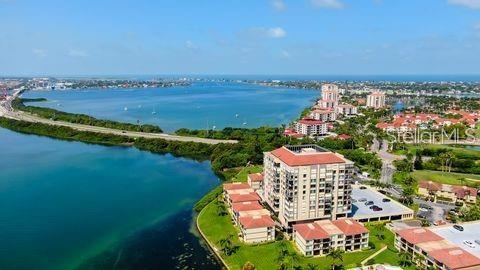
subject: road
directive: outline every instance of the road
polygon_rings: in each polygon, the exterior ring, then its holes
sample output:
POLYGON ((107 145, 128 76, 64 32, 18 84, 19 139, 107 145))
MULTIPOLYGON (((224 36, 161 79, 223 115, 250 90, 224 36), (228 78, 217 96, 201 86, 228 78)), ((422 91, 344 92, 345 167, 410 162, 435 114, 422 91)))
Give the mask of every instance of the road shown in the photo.
POLYGON ((130 131, 121 130, 109 128, 86 125, 53 120, 40 117, 21 111, 14 110, 11 105, 12 100, 13 100, 20 95, 21 91, 17 90, 13 94, 8 96, 7 99, 0 102, 0 116, 16 120, 60 126, 68 127, 80 131, 87 131, 106 134, 118 135, 135 138, 143 138, 162 139, 172 141, 195 142, 209 144, 230 143, 228 144, 239 143, 235 140, 223 140, 203 138, 184 136, 173 135, 165 133, 153 133, 130 131))
POLYGON ((382 161, 382 166, 380 182, 385 183, 392 183, 392 177, 396 169, 393 164, 393 161, 398 160, 404 159, 404 156, 396 155, 392 154, 388 152, 388 141, 385 140, 381 142, 376 139, 375 138, 371 147, 371 151, 378 154, 382 161))

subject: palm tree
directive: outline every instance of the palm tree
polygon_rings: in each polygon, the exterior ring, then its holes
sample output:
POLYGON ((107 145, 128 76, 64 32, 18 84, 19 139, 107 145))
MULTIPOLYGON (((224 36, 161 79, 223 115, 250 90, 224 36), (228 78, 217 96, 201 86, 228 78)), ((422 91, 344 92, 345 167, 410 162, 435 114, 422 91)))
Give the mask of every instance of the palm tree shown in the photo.
POLYGON ((218 216, 224 216, 228 214, 227 209, 224 203, 220 201, 217 201, 217 212, 218 216))
POLYGON ((306 266, 305 270, 318 270, 319 266, 311 263, 310 263, 306 266))
POLYGON ((411 265, 412 258, 411 254, 410 254, 406 252, 400 252, 399 255, 399 264, 404 267, 411 265))
POLYGON ((221 251, 226 255, 229 256, 234 253, 233 252, 235 248, 232 241, 233 237, 233 234, 231 234, 224 238, 220 239, 218 242, 221 247, 221 251))
POLYGON ((384 230, 385 232, 384 224, 382 223, 377 223, 375 226, 376 233, 376 237, 380 240, 386 239, 385 238, 384 230))
POLYGON ((423 266, 422 260, 424 260, 424 257, 421 255, 417 253, 415 253, 413 257, 413 261, 414 261, 416 265, 422 269, 423 269, 424 264, 423 266))
POLYGON ((335 270, 337 266, 337 262, 343 262, 343 259, 344 251, 340 249, 330 249, 329 254, 328 252, 327 257, 331 258, 332 260, 332 269, 335 270))

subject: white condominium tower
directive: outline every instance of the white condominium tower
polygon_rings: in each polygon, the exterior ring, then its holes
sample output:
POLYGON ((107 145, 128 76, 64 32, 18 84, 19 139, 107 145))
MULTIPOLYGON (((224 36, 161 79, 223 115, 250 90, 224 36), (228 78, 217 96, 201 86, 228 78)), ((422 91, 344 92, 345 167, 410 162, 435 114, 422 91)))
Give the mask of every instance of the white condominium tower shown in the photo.
POLYGON ((322 87, 322 100, 331 100, 337 102, 339 101, 339 90, 337 85, 333 84, 323 84, 322 87))
POLYGON ((340 154, 331 152, 315 145, 302 145, 298 146, 284 146, 273 151, 264 153, 264 177, 263 198, 275 212, 283 226, 290 232, 293 224, 309 222, 321 219, 333 220, 346 216, 351 210, 351 186, 353 171, 353 162, 346 159, 340 154))
POLYGON ((373 92, 367 96, 366 106, 369 107, 371 107, 377 109, 385 107, 385 94, 381 92, 373 92))

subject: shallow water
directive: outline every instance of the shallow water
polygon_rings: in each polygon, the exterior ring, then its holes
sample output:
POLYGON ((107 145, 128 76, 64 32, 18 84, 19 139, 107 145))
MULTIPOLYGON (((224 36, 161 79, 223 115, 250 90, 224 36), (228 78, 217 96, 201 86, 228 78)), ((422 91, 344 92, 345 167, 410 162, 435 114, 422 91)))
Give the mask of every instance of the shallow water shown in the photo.
POLYGON ((305 107, 310 106, 315 98, 320 94, 316 90, 307 90, 272 88, 252 84, 236 83, 205 83, 201 82, 185 87, 133 89, 83 90, 53 91, 29 91, 22 96, 31 98, 44 97, 50 101, 44 102, 35 102, 34 106, 45 106, 68 112, 88 114, 98 118, 108 119, 134 123, 138 122, 143 123, 156 124, 166 131, 171 132, 180 128, 201 129, 220 129, 226 127, 256 127, 264 125, 277 126, 288 123, 297 118, 299 114, 305 107))
POLYGON ((103 266, 86 269, 113 269, 113 264, 108 255, 123 250, 117 265, 143 265, 145 269, 155 269, 154 265, 161 263, 167 266, 179 265, 178 258, 181 254, 192 253, 182 264, 188 266, 207 265, 212 269, 217 263, 205 258, 209 254, 189 232, 192 204, 220 182, 211 170, 208 162, 201 163, 168 155, 159 155, 130 148, 97 146, 16 133, 0 128, 0 270, 43 269, 73 269, 79 265, 88 266, 100 260, 104 262, 103 266))

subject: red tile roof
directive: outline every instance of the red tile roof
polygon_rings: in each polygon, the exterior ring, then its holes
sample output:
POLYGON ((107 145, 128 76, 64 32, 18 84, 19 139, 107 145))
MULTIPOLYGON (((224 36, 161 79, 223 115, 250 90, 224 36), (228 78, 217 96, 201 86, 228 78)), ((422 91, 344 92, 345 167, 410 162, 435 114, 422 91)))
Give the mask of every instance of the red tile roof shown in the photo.
POLYGON ((464 186, 450 185, 437 183, 430 181, 422 181, 419 183, 419 187, 424 188, 430 191, 437 191, 441 190, 442 191, 451 192, 455 193, 456 197, 462 199, 466 196, 469 195, 476 196, 477 192, 477 189, 470 187, 464 186))
POLYGON ((420 181, 419 183, 419 187, 422 188, 424 188, 430 191, 437 191, 441 189, 441 184, 439 183, 434 182, 430 181, 420 181))
POLYGON ((248 174, 248 178, 253 182, 259 182, 263 181, 264 177, 262 173, 254 173, 252 174, 248 174))
POLYGON ((247 183, 235 182, 233 183, 227 183, 223 185, 223 189, 226 190, 234 190, 243 189, 247 189, 251 188, 249 184, 247 183))
POLYGON ((343 140, 347 140, 351 138, 351 136, 346 134, 341 134, 337 136, 338 139, 343 140))
POLYGON ((320 125, 324 123, 323 121, 313 119, 309 118, 304 118, 298 121, 298 122, 302 124, 309 125, 320 125))
POLYGON ((241 217, 240 216, 239 221, 242 227, 246 229, 260 228, 267 227, 274 227, 275 223, 271 217, 267 215, 263 215, 261 216, 249 216, 241 217))
POLYGON ((333 224, 341 230, 344 234, 348 236, 366 233, 370 232, 362 225, 362 224, 352 219, 342 219, 338 220, 332 221, 333 224))
POLYGON ((235 212, 248 211, 255 210, 259 210, 263 209, 263 206, 259 203, 256 201, 246 201, 248 202, 244 202, 234 203, 232 205, 232 210, 235 212))
POLYGON ((259 201, 260 199, 260 197, 254 192, 246 194, 233 194, 229 196, 230 199, 232 203, 244 202, 253 201, 259 201))
POLYGON ((271 152, 274 156, 278 158, 288 165, 291 166, 299 166, 323 164, 345 163, 346 160, 342 158, 331 152, 323 152, 305 153, 297 154, 292 152, 285 147, 281 147, 271 152))
POLYGON ((450 269, 461 269, 469 267, 477 266, 479 268, 470 268, 473 269, 480 269, 480 259, 468 252, 460 248, 450 248, 446 249, 434 250, 427 253, 436 260, 444 264, 450 269))
POLYGON ((462 199, 468 195, 475 196, 477 195, 477 189, 471 187, 463 186, 451 186, 451 188, 458 198, 462 199))
POLYGON ((406 229, 398 231, 397 232, 398 235, 403 238, 408 242, 412 244, 417 244, 425 242, 435 241, 439 241, 444 239, 443 238, 427 229, 421 228, 412 228, 410 229, 406 229))
POLYGON ((321 239, 329 238, 330 236, 325 230, 321 228, 321 226, 315 223, 307 223, 305 224, 297 224, 293 225, 293 230, 297 232, 301 235, 300 236, 306 240, 310 240, 321 239))

